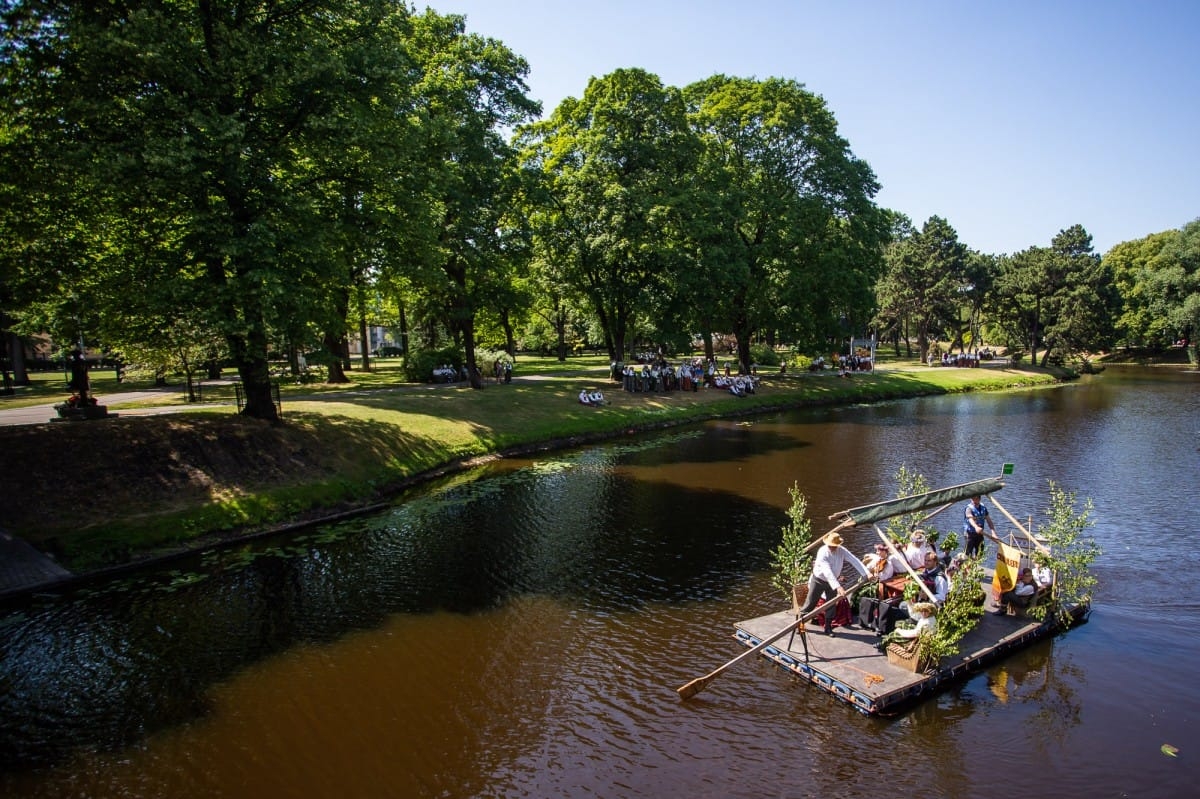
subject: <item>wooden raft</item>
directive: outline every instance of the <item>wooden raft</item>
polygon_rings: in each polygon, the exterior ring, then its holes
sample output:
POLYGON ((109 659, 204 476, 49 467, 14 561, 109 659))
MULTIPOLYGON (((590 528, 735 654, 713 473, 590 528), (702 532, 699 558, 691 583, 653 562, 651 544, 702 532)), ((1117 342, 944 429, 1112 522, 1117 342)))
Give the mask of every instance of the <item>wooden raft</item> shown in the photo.
MULTIPOLYGON (((785 670, 868 715, 888 715, 900 712, 915 703, 931 696, 1010 654, 1058 632, 1060 628, 1025 617, 1011 616, 999 617, 986 612, 975 628, 961 640, 959 655, 944 660, 940 668, 929 674, 916 673, 889 662, 887 655, 875 648, 880 639, 870 630, 840 627, 833 638, 825 635, 819 628, 808 625, 808 663, 800 635, 784 637, 763 650, 761 654, 785 670)), ((793 612, 783 611, 740 622, 735 625, 735 638, 747 647, 753 647, 795 619, 793 612)), ((1077 620, 1086 617, 1086 610, 1081 607, 1075 615, 1077 620)))

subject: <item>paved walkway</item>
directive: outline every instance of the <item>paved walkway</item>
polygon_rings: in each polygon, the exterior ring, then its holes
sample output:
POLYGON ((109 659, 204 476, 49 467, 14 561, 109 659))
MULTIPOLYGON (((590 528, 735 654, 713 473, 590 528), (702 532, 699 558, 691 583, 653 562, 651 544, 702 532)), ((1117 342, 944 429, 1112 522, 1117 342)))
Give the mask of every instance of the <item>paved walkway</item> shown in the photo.
MULTIPOLYGON (((284 402, 307 401, 339 401, 348 397, 358 397, 379 392, 425 391, 464 387, 465 383, 405 384, 357 389, 299 395, 284 395, 284 402)), ((0 409, 0 426, 43 424, 58 419, 54 402, 21 408, 0 409)), ((160 396, 182 394, 178 386, 97 395, 97 399, 110 409, 114 406, 160 396)), ((109 416, 147 416, 186 412, 209 407, 227 407, 233 410, 233 403, 190 404, 136 408, 125 408, 109 412, 109 416)), ((593 381, 602 381, 606 376, 606 370, 590 369, 571 372, 557 372, 552 375, 530 374, 512 377, 512 383, 534 382, 566 377, 588 378, 593 381)), ((496 385, 491 379, 485 379, 485 386, 496 385)), ((204 385, 214 384, 205 380, 204 385)))

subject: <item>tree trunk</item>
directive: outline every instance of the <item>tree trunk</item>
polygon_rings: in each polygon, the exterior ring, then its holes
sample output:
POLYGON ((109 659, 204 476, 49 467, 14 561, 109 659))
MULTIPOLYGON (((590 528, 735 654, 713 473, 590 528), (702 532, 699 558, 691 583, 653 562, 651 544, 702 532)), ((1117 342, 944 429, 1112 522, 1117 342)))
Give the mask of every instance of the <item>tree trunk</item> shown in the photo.
POLYGON ((744 337, 739 331, 737 336, 738 364, 738 373, 742 375, 751 374, 751 366, 752 360, 750 344, 751 337, 748 332, 744 337))
POLYGON ((294 343, 289 343, 287 349, 287 353, 289 368, 289 373, 298 380, 301 374, 299 358, 299 351, 294 343))
POLYGON ((338 333, 326 332, 324 336, 324 344, 327 352, 328 362, 328 373, 327 382, 333 384, 342 384, 351 382, 344 372, 342 357, 342 345, 344 341, 344 334, 339 341, 338 333))
POLYGON ((9 365, 13 384, 17 386, 27 386, 31 384, 28 373, 28 367, 25 356, 24 342, 16 333, 8 332, 5 337, 8 349, 9 365))
POLYGON ((398 302, 400 331, 400 340, 399 345, 403 356, 407 357, 409 353, 409 333, 405 306, 402 300, 398 302))
POLYGON ((273 398, 268 362, 266 358, 267 347, 266 336, 261 327, 256 325, 251 329, 246 338, 232 337, 229 342, 231 352, 240 377, 246 401, 241 413, 245 416, 273 422, 279 421, 278 410, 273 398))
POLYGON ((500 319, 505 338, 505 350, 515 360, 516 354, 515 337, 509 311, 507 308, 500 311, 500 319))
POLYGON ((917 333, 918 341, 918 350, 921 363, 927 363, 929 350, 928 329, 928 321, 923 319, 918 322, 918 329, 917 333))
POLYGON ((567 347, 565 338, 567 322, 567 314, 560 308, 556 313, 554 322, 557 344, 556 343, 557 360, 561 363, 566 361, 567 353, 567 347))
POLYGON ((370 372, 370 360, 367 319, 365 315, 361 315, 359 321, 359 332, 362 349, 361 358, 361 367, 364 372, 370 372))
POLYGON ((473 319, 467 316, 462 322, 463 345, 467 363, 471 365, 469 370, 470 384, 473 389, 480 389, 484 388, 482 377, 475 365, 475 344, 473 326, 473 319))

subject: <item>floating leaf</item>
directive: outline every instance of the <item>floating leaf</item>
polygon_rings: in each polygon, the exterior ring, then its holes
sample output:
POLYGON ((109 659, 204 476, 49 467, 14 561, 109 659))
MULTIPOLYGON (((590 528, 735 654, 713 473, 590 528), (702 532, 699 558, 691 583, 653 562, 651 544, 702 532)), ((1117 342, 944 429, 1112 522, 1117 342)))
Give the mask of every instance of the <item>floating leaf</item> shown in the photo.
POLYGON ((1161 748, 1161 750, 1164 754, 1172 757, 1176 757, 1178 750, 1178 748, 1169 744, 1164 743, 1161 748))

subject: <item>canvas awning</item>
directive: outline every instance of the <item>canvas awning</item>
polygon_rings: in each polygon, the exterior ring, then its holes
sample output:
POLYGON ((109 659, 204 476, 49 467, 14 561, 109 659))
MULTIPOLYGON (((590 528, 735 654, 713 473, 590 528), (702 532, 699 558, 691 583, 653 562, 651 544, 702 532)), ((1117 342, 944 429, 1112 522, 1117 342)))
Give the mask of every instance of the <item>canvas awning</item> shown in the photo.
POLYGON ((899 515, 917 512, 929 508, 943 506, 978 495, 987 495, 1001 490, 1004 486, 1003 477, 993 477, 923 493, 849 509, 833 514, 828 518, 841 520, 843 525, 853 524, 857 525, 874 523, 899 515))

